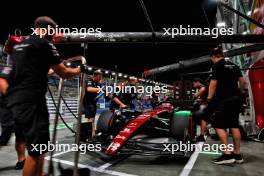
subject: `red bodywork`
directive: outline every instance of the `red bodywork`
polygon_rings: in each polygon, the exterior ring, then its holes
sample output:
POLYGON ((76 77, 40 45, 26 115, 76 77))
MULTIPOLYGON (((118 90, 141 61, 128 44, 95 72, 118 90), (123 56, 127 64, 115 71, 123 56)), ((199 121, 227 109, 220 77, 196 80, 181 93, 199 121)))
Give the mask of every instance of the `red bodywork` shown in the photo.
MULTIPOLYGON (((258 69, 256 70, 250 70, 249 73, 249 77, 251 85, 253 95, 255 112, 257 124, 259 128, 264 128, 264 69, 258 69)), ((252 66, 253 68, 256 67, 264 66, 264 59, 261 60, 257 62, 252 66)))
POLYGON ((133 120, 128 123, 118 134, 113 140, 105 152, 108 155, 115 155, 125 144, 137 131, 140 127, 144 125, 149 119, 161 113, 166 112, 173 110, 173 107, 171 106, 167 106, 169 107, 160 107, 160 108, 148 111, 138 116, 133 120))

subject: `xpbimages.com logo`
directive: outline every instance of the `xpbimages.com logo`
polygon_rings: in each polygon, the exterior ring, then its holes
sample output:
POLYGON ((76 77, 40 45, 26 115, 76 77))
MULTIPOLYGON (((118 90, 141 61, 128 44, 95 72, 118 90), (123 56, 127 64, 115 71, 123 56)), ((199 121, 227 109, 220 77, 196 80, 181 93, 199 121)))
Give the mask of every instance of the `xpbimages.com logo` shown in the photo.
POLYGON ((165 94, 170 90, 166 89, 169 87, 165 85, 165 86, 130 86, 119 86, 115 82, 113 86, 105 86, 99 87, 98 85, 99 90, 97 93, 101 94, 105 94, 107 96, 114 94, 125 93, 131 94, 132 93, 143 94, 147 96, 151 96, 153 93, 158 94, 163 93, 161 94, 165 94))
POLYGON ((175 38, 177 36, 191 35, 198 36, 212 36, 212 38, 217 38, 222 35, 233 35, 234 33, 234 29, 232 28, 202 28, 192 27, 189 25, 186 26, 188 27, 184 27, 183 25, 178 26, 180 27, 172 28, 163 28, 164 32, 163 35, 166 36, 171 36, 171 38, 175 38))
POLYGON ((81 145, 73 144, 61 144, 56 141, 55 144, 54 144, 49 141, 48 142, 47 144, 31 144, 31 152, 37 152, 41 154, 42 154, 46 152, 56 151, 57 152, 77 151, 80 151, 80 154, 84 154, 88 151, 96 151, 98 152, 102 150, 101 144, 79 144, 81 145))
POLYGON ((48 26, 47 28, 31 28, 32 32, 31 35, 40 35, 41 38, 45 36, 46 35, 50 35, 50 36, 54 35, 67 34, 76 35, 80 35, 80 38, 84 38, 88 35, 92 35, 90 34, 96 35, 100 35, 101 33, 101 28, 64 28, 60 27, 60 29, 56 24, 56 27, 54 28, 49 25, 48 26))
POLYGON ((211 144, 213 145, 207 144, 203 144, 203 145, 199 143, 195 144, 189 142, 187 143, 183 143, 180 141, 179 143, 171 144, 163 144, 164 150, 163 148, 163 152, 169 152, 172 154, 174 154, 178 152, 192 152, 196 151, 201 152, 221 152, 228 151, 232 152, 234 149, 234 145, 232 144, 224 145, 226 144, 211 144))

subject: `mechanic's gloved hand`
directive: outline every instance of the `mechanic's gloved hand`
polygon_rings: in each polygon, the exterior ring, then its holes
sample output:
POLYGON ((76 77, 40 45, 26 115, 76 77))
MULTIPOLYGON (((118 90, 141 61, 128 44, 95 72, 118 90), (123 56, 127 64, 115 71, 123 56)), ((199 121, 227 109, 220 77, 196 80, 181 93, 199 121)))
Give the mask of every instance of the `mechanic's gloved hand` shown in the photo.
POLYGON ((82 64, 80 65, 81 73, 85 73, 88 74, 89 72, 88 66, 84 64, 82 64))

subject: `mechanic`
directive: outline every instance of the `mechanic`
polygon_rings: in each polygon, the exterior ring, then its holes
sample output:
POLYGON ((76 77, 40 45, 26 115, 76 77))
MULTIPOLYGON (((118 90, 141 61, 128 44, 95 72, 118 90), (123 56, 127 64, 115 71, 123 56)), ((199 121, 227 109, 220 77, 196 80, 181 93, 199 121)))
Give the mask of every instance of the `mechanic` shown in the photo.
POLYGON ((199 91, 194 95, 195 103, 199 107, 193 113, 194 116, 197 121, 197 123, 201 123, 200 124, 201 131, 200 134, 196 139, 197 142, 205 142, 205 134, 207 130, 207 125, 208 119, 205 111, 207 107, 207 100, 208 90, 205 85, 202 84, 202 80, 199 78, 195 78, 193 81, 193 87, 199 91))
POLYGON ((157 106, 160 101, 159 95, 153 91, 151 97, 151 104, 153 109, 157 106))
MULTIPOLYGON (((7 100, 5 96, 5 94, 8 88, 8 77, 11 71, 11 67, 3 67, 3 69, 1 69, 0 76, 0 86, 2 87, 0 91, 0 112, 1 112, 0 116, 0 120, 2 132, 0 138, 0 147, 2 146, 6 146, 8 143, 14 130, 14 121, 11 110, 7 107, 7 100)), ((19 137, 15 137, 15 148, 17 155, 17 162, 14 167, 16 170, 20 170, 24 168, 26 154, 25 153, 26 147, 24 142, 19 139, 19 137)), ((16 134, 16 136, 20 136, 18 135, 16 134)))
POLYGON ((241 136, 239 128, 239 116, 241 105, 240 97, 240 93, 238 87, 238 83, 239 81, 240 90, 244 90, 245 85, 246 83, 244 79, 238 66, 229 61, 225 61, 223 53, 220 47, 216 47, 211 52, 211 59, 214 64, 212 68, 212 75, 209 87, 209 91, 207 101, 211 102, 213 97, 215 96, 217 104, 213 117, 213 121, 212 123, 222 144, 224 144, 226 147, 223 153, 220 157, 213 160, 214 164, 218 164, 241 163, 245 161, 240 153, 240 148, 241 136), (232 151, 227 150, 228 140, 227 128, 231 129, 232 136, 233 138, 234 150, 232 151))
POLYGON ((97 109, 97 102, 99 98, 98 96, 101 92, 100 91, 101 86, 101 82, 103 78, 103 75, 101 71, 100 70, 96 70, 93 74, 92 78, 89 78, 86 82, 86 89, 83 102, 85 117, 87 118, 88 122, 88 128, 91 129, 92 129, 91 138, 94 138, 96 133, 95 132, 95 125, 94 121, 97 109))
MULTIPOLYGON (((0 76, 0 88, 1 86, 0 93, 0 116, 1 130, 2 130, 0 138, 0 146, 6 146, 8 143, 10 138, 13 131, 13 121, 11 113, 7 108, 6 105, 6 100, 3 93, 5 93, 8 87, 8 83, 7 80, 8 72, 6 75, 1 69, 0 76)), ((5 69, 4 67, 3 71, 5 69)), ((10 70, 11 72, 11 69, 10 70)))
POLYGON ((138 79, 135 77, 130 77, 129 84, 130 87, 131 85, 130 99, 131 97, 130 102, 130 104, 129 105, 131 109, 137 111, 137 112, 141 112, 143 110, 142 108, 143 104, 142 106, 142 100, 140 96, 139 98, 139 94, 137 92, 138 79), (133 87, 134 89, 131 88, 133 87))
POLYGON ((125 80, 121 80, 118 84, 119 90, 120 88, 120 93, 114 93, 111 98, 112 100, 110 106, 110 110, 114 111, 114 110, 126 108, 128 106, 126 105, 130 103, 130 95, 125 93, 122 93, 122 91, 126 85, 127 83, 127 81, 125 80))
POLYGON ((2 69, 1 68, 0 77, 0 116, 1 130, 2 130, 0 138, 0 146, 5 146, 7 145, 13 131, 13 122, 11 114, 11 112, 7 109, 6 104, 6 100, 4 94, 5 93, 6 93, 8 86, 7 78, 9 73, 11 72, 11 69, 8 70, 8 73, 6 73, 7 71, 7 67, 2 69), (6 71, 4 71, 5 69, 6 71))
POLYGON ((131 92, 121 92, 117 94, 113 94, 113 101, 111 102, 110 109, 113 110, 121 108, 128 108, 132 110, 137 110, 137 102, 138 100, 137 96, 137 92, 136 87, 138 82, 137 78, 133 77, 130 77, 130 80, 128 84, 126 80, 125 82, 124 80, 119 83, 119 86, 124 89, 125 89, 125 87, 131 86, 129 90, 131 90, 131 92))
POLYGON ((12 114, 15 119, 15 131, 21 132, 16 136, 25 141, 28 153, 23 170, 23 176, 41 176, 44 162, 44 154, 40 152, 39 144, 47 145, 49 140, 49 116, 45 96, 48 82, 47 75, 50 68, 52 68, 56 74, 63 78, 68 78, 83 72, 87 72, 87 67, 83 65, 77 68, 66 68, 64 64, 61 63, 59 54, 55 46, 51 42, 54 37, 47 32, 48 28, 56 28, 56 23, 51 18, 44 16, 37 18, 34 23, 35 35, 25 36, 25 40, 15 46, 11 58, 14 62, 11 73, 9 76, 9 87, 7 92, 8 106, 11 110, 12 114))

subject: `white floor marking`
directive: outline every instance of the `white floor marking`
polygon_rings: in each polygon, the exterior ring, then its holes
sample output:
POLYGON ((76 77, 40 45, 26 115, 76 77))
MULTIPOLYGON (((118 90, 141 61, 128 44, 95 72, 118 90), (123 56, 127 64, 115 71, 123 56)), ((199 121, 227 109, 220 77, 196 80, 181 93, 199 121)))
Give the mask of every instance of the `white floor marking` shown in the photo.
POLYGON ((199 153, 203 154, 216 155, 221 155, 223 153, 215 152, 207 152, 203 151, 199 153))
POLYGON ((110 163, 106 163, 98 167, 98 169, 105 169, 109 167, 122 161, 125 159, 129 158, 127 157, 119 159, 118 159, 110 163))
POLYGON ((103 170, 111 166, 113 164, 109 163, 106 163, 97 168, 100 170, 103 170))
MULTIPOLYGON (((201 150, 195 150, 195 152, 193 153, 185 166, 179 176, 189 176, 190 173, 198 157, 198 155, 203 151, 201 150)), ((199 148, 202 149, 202 147, 204 143, 205 142, 200 142, 196 145, 199 145, 199 148)))
MULTIPOLYGON (((78 163, 78 167, 81 168, 87 168, 91 170, 91 171, 98 172, 111 175, 122 176, 136 176, 138 175, 129 174, 122 172, 115 171, 102 169, 98 169, 101 167, 94 167, 89 165, 79 164, 78 163)), ((68 165, 73 166, 74 166, 74 162, 69 161, 65 160, 61 160, 56 158, 53 158, 53 162, 57 162, 68 165)), ((50 158, 46 159, 49 160, 49 159, 50 158)))

